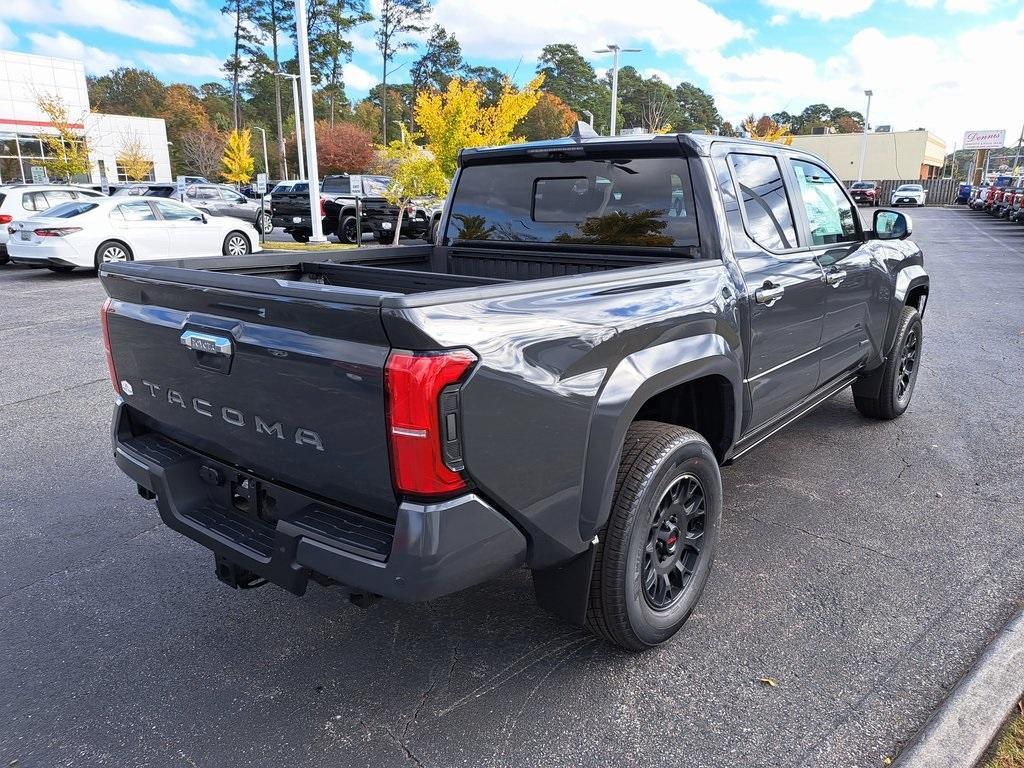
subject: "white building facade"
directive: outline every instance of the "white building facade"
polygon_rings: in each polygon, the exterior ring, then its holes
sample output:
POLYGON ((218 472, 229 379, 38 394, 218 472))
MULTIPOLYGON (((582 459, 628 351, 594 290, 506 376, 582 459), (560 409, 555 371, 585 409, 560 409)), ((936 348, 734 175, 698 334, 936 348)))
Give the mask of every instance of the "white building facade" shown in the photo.
POLYGON ((142 153, 152 164, 148 180, 169 182, 172 177, 165 122, 161 119, 91 113, 83 62, 75 60, 4 51, 0 51, 0 183, 43 181, 48 179, 42 161, 49 149, 40 139, 40 135, 56 133, 47 116, 38 106, 39 96, 58 97, 66 109, 71 128, 87 142, 91 163, 90 174, 71 180, 81 183, 101 184, 105 178, 112 184, 126 179, 118 158, 129 148, 142 153))

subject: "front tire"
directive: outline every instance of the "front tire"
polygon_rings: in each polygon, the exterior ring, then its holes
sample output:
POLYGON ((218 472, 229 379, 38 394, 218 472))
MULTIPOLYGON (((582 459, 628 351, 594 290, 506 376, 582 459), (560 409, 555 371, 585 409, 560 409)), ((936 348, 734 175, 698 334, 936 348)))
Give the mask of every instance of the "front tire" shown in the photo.
POLYGON ((716 458, 704 437, 691 430, 657 422, 638 421, 631 425, 625 438, 611 514, 597 544, 586 622, 589 629, 611 643, 630 651, 640 651, 665 643, 680 629, 694 608, 709 577, 721 521, 722 497, 721 476, 716 458))
POLYGON ((226 236, 222 246, 222 253, 226 256, 245 256, 250 254, 252 250, 251 244, 248 238, 243 232, 237 231, 232 231, 226 236))
POLYGON ((923 337, 923 327, 919 312, 913 306, 906 306, 901 310, 893 351, 881 369, 873 375, 878 377, 877 393, 872 396, 859 393, 855 383, 854 400, 857 410, 866 417, 881 420, 892 420, 902 415, 909 406, 920 367, 923 337))

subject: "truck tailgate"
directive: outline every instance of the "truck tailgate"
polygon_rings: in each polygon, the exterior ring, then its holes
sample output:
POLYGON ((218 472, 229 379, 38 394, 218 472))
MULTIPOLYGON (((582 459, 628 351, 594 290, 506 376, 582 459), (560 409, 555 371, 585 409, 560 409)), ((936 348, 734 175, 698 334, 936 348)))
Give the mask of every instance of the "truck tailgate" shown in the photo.
POLYGON ((193 270, 141 269, 132 264, 126 273, 104 269, 101 281, 111 300, 107 316, 112 362, 133 422, 256 476, 383 517, 394 518, 396 509, 385 424, 384 369, 390 346, 380 320, 379 297, 370 291, 303 296, 272 279, 236 278, 193 270), (149 276, 176 271, 190 274, 180 282, 149 276))

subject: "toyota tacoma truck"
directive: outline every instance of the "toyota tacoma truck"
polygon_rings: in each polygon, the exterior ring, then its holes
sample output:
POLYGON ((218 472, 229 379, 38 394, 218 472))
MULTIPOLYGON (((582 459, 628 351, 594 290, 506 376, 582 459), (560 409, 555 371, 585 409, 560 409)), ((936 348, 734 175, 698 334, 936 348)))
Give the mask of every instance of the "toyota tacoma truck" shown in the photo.
POLYGON ((351 251, 313 261, 294 254, 102 265, 102 332, 116 401, 112 427, 114 459, 169 526, 213 552, 217 577, 236 589, 272 583, 301 595, 310 583, 342 586, 355 602, 430 600, 526 567, 540 605, 626 649, 641 650, 667 642, 688 618, 709 578, 725 504, 720 470, 829 398, 851 386, 856 409, 870 419, 895 419, 907 410, 920 370, 928 276, 907 215, 881 209, 865 227, 848 192, 819 158, 789 147, 714 136, 676 135, 601 138, 580 125, 565 139, 462 151, 435 244, 351 251))

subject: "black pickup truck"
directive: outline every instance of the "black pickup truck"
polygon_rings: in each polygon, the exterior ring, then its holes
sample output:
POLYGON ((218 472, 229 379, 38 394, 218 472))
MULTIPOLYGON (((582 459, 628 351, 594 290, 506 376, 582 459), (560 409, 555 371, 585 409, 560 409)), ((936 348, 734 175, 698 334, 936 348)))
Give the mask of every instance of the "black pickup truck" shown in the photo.
MULTIPOLYGON (((360 232, 372 234, 379 243, 391 243, 398 218, 398 207, 389 203, 382 194, 390 179, 384 176, 352 175, 327 175, 320 187, 320 214, 323 234, 335 234, 342 243, 355 244, 360 232), (361 211, 361 226, 357 230, 357 215, 361 211)), ((312 232, 308 182, 300 182, 283 191, 274 191, 271 196, 272 221, 275 227, 281 227, 297 241, 307 242, 312 232)), ((402 235, 408 237, 427 237, 431 225, 427 210, 411 205, 402 223, 402 235)))
POLYGON ((863 227, 853 200, 820 159, 788 147, 709 136, 592 137, 580 128, 563 140, 463 151, 436 244, 340 253, 326 261, 299 261, 295 254, 102 265, 102 328, 116 400, 112 431, 115 460, 170 527, 213 551, 219 578, 238 589, 271 582, 300 595, 310 582, 343 586, 358 604, 380 596, 408 602, 436 598, 524 566, 531 570, 539 604, 625 648, 639 650, 667 641, 687 619, 708 579, 722 518, 721 469, 851 384, 857 409, 869 419, 894 419, 907 409, 920 368, 928 279, 907 215, 882 209, 863 227))

